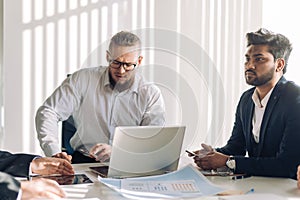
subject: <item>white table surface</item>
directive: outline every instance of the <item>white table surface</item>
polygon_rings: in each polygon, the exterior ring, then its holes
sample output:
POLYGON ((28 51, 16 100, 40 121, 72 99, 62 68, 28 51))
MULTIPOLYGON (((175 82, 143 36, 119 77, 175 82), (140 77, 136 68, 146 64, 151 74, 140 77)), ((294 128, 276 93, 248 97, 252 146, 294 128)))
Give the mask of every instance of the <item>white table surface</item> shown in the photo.
MULTIPOLYGON (((274 194, 279 195, 288 199, 300 199, 300 191, 297 187, 297 181, 292 179, 283 178, 279 178, 257 177, 255 176, 243 179, 236 180, 232 180, 231 177, 207 176, 208 179, 213 183, 224 188, 229 189, 227 190, 234 193, 239 192, 246 192, 253 188, 255 194, 263 193, 274 194)), ((75 164, 73 165, 75 169, 76 173, 85 173, 94 183, 90 185, 82 184, 75 185, 69 186, 62 186, 66 191, 69 199, 97 198, 102 200, 127 199, 121 195, 117 192, 104 185, 97 180, 97 175, 90 171, 88 167, 91 166, 96 166, 100 164, 94 163, 92 164, 75 164)), ((218 199, 218 196, 208 196, 204 197, 203 196, 191 199, 218 199)))

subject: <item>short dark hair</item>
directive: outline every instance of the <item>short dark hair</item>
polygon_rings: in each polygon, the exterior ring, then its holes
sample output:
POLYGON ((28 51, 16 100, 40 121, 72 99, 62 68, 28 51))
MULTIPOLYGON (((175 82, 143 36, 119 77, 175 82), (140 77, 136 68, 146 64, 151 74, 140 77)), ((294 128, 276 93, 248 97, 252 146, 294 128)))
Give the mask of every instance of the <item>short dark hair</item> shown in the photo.
POLYGON ((264 28, 260 28, 258 31, 254 32, 250 32, 246 34, 247 42, 247 47, 251 45, 267 45, 270 53, 273 55, 274 59, 275 60, 279 58, 284 58, 285 62, 285 66, 283 70, 283 74, 284 73, 286 72, 289 56, 292 50, 292 45, 288 39, 284 35, 272 32, 264 28))
POLYGON ((117 33, 111 38, 109 46, 109 51, 111 51, 113 45, 120 46, 138 46, 138 47, 140 50, 141 42, 138 36, 130 32, 126 31, 121 31, 117 33))

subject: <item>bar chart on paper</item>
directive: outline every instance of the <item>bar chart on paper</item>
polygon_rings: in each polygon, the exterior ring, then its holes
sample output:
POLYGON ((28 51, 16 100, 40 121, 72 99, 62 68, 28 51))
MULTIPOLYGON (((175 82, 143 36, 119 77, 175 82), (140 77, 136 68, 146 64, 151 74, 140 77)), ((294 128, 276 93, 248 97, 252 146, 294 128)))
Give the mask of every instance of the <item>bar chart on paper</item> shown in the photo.
POLYGON ((166 193, 181 193, 200 192, 200 191, 196 184, 194 180, 190 180, 172 181, 150 181, 142 182, 134 180, 130 180, 129 182, 128 180, 124 182, 123 181, 121 187, 126 190, 136 191, 141 192, 145 192, 166 193))

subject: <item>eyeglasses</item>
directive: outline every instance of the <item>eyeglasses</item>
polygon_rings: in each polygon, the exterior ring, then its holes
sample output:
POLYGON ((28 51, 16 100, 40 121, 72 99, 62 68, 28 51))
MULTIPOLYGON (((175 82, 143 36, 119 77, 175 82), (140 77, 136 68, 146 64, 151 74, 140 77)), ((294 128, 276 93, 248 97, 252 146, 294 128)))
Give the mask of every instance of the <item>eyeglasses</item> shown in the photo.
POLYGON ((137 65, 137 63, 132 63, 120 62, 116 60, 112 60, 108 63, 110 63, 110 67, 114 69, 118 69, 122 66, 123 67, 125 71, 130 71, 134 70, 137 65))

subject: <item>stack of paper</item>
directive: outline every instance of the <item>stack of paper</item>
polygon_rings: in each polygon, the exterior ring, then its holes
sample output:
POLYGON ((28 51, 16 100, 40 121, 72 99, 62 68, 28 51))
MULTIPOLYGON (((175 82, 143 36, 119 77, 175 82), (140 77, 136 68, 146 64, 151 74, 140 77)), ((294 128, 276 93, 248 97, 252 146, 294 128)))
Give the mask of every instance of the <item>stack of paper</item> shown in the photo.
POLYGON ((162 175, 145 177, 135 178, 120 179, 104 178, 98 177, 99 181, 121 193, 123 195, 127 197, 134 198, 148 198, 167 198, 190 197, 197 197, 205 195, 213 195, 225 190, 221 188, 214 185, 194 167, 192 165, 188 165, 180 170, 166 174, 162 175))

